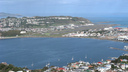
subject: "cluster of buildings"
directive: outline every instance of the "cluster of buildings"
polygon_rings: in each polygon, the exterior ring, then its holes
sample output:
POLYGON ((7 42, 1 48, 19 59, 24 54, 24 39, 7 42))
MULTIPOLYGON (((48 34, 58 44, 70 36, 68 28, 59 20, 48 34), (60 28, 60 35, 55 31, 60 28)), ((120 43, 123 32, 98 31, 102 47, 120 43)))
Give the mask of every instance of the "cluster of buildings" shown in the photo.
POLYGON ((88 24, 80 25, 70 24, 68 25, 63 25, 55 26, 51 26, 48 28, 0 28, 0 31, 4 32, 5 31, 13 30, 17 30, 29 32, 38 33, 42 33, 40 34, 45 33, 49 31, 59 31, 67 29, 73 29, 83 26, 93 26, 95 24, 88 24))
POLYGON ((0 31, 5 32, 3 31, 16 30, 29 32, 34 32, 41 33, 46 32, 50 30, 51 30, 53 29, 45 28, 0 28, 0 31))
POLYGON ((0 25, 1 29, 3 27, 19 27, 21 23, 25 21, 26 20, 21 20, 20 18, 12 17, 10 18, 4 18, 0 19, 0 25))
POLYGON ((114 39, 124 41, 128 40, 128 29, 126 26, 125 28, 119 27, 113 28, 115 27, 107 27, 109 28, 99 29, 91 29, 84 31, 79 31, 71 33, 69 33, 61 36, 66 37, 94 37, 106 39, 114 39))
POLYGON ((69 33, 61 36, 66 37, 98 37, 105 36, 109 36, 111 34, 108 34, 108 31, 112 31, 115 30, 111 27, 109 27, 113 29, 109 30, 104 30, 107 28, 101 29, 91 29, 83 31, 78 31, 73 33, 69 33))
MULTIPOLYGON (((127 59, 120 59, 121 62, 119 63, 113 63, 112 60, 111 58, 111 60, 107 60, 103 61, 103 60, 99 62, 93 63, 92 63, 81 61, 76 62, 68 64, 69 65, 61 67, 58 67, 54 66, 56 67, 51 67, 44 72, 49 72, 53 71, 54 72, 54 71, 59 72, 57 71, 70 72, 128 72, 127 68, 128 70, 128 63, 127 65, 128 61, 127 59)), ((128 56, 128 54, 124 54, 123 56, 128 56)))
POLYGON ((89 26, 93 26, 95 24, 83 24, 79 25, 71 24, 67 24, 69 25, 64 25, 56 26, 52 26, 50 27, 54 30, 59 30, 70 29, 74 29, 80 27, 89 26))
MULTIPOLYGON (((67 20, 69 21, 72 20, 72 22, 74 17, 68 16, 56 16, 42 17, 36 16, 34 17, 20 17, 22 18, 13 17, 1 18, 0 21, 0 27, 4 28, 5 27, 22 27, 24 25, 28 25, 26 24, 33 25, 38 25, 42 26, 46 24, 54 24, 56 22, 67 20)), ((81 20, 77 20, 80 18, 75 17, 77 18, 76 21, 78 21, 82 23, 87 23, 85 22, 89 23, 90 21, 86 19, 81 20)))
POLYGON ((41 34, 45 33, 49 31, 59 31, 67 29, 74 29, 79 27, 86 26, 94 25, 95 24, 90 24, 91 22, 89 20, 82 18, 67 16, 56 16, 42 17, 37 16, 33 17, 23 17, 19 18, 13 17, 1 18, 0 21, 0 31, 4 32, 3 31, 15 30, 26 31, 26 32, 41 33, 41 34), (81 23, 78 25, 74 24, 74 22, 81 23), (61 23, 65 23, 65 22, 68 24, 59 24, 61 23), (58 25, 54 25, 52 24, 56 24, 59 23, 58 25))
POLYGON ((93 36, 91 37, 96 36, 101 36, 101 34, 99 33, 91 33, 83 31, 79 32, 81 31, 77 31, 76 33, 69 33, 61 36, 66 37, 86 37, 93 36))
POLYGON ((73 18, 69 16, 56 16, 44 17, 40 17, 34 16, 36 17, 23 17, 19 18, 13 17, 9 17, 0 19, 0 27, 20 27, 22 25, 27 24, 40 25, 49 24, 50 23, 54 23, 54 21, 46 21, 49 20, 53 20, 51 19, 58 20, 68 20, 69 18, 69 20, 73 18))

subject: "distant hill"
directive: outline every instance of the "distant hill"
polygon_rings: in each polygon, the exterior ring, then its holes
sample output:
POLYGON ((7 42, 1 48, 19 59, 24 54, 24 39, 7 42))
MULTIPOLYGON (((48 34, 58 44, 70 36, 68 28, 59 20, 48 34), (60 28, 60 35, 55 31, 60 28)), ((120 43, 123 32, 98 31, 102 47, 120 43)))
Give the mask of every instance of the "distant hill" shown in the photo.
POLYGON ((87 19, 81 17, 77 17, 65 16, 51 16, 43 17, 39 16, 35 16, 33 17, 23 17, 19 18, 15 17, 7 17, 3 19, 0 19, 1 27, 22 27, 29 28, 38 27, 36 28, 41 27, 45 27, 58 26, 63 25, 76 24, 74 25, 88 24, 93 23, 87 19))
POLYGON ((8 13, 0 12, 0 17, 9 17, 7 16, 14 17, 19 17, 23 15, 16 14, 12 14, 8 13))

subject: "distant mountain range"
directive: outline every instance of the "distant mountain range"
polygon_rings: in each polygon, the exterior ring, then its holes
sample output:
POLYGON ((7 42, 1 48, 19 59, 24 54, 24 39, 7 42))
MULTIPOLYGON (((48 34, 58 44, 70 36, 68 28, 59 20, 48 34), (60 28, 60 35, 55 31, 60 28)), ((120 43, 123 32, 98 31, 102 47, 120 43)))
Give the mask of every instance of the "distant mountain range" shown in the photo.
POLYGON ((0 12, 0 17, 9 17, 7 16, 14 17, 21 17, 23 15, 17 14, 12 14, 8 13, 0 12))

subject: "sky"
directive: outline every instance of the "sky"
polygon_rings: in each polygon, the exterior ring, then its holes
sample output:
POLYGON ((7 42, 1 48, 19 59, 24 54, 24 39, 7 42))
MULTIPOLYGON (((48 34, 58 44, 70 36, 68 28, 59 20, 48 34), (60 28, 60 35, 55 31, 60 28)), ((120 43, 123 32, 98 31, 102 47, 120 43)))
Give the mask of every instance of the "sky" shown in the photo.
POLYGON ((26 16, 49 16, 54 15, 52 16, 61 15, 65 16, 63 15, 76 16, 86 16, 90 17, 101 16, 128 16, 128 0, 0 0, 0 12, 10 13, 15 14, 20 14, 26 16))

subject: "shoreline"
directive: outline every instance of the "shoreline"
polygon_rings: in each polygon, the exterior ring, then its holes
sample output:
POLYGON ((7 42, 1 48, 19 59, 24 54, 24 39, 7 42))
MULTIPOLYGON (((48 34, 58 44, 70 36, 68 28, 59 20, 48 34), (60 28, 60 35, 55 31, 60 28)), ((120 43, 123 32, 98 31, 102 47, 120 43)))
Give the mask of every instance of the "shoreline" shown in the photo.
POLYGON ((54 37, 50 36, 52 37, 48 36, 50 37, 42 36, 23 36, 19 37, 4 37, 0 38, 0 40, 9 39, 24 38, 83 38, 88 39, 86 38, 92 39, 103 40, 107 40, 111 41, 120 42, 128 43, 128 41, 121 41, 114 39, 107 39, 103 38, 105 39, 101 38, 91 37, 65 37, 57 36, 59 37, 54 37))
MULTIPOLYGON (((128 43, 128 41, 121 41, 114 39, 103 38, 93 37, 70 37, 56 36, 13 36, 11 37, 0 37, 0 40, 5 39, 9 39, 22 38, 88 38, 92 39, 105 40, 113 41, 120 42, 128 43)), ((110 24, 106 26, 103 28, 108 27, 110 27, 113 26, 111 27, 116 26, 120 26, 120 24, 110 24)), ((97 24, 100 25, 101 25, 101 24, 97 24)), ((104 24, 102 24, 102 25, 103 25, 104 24)))

